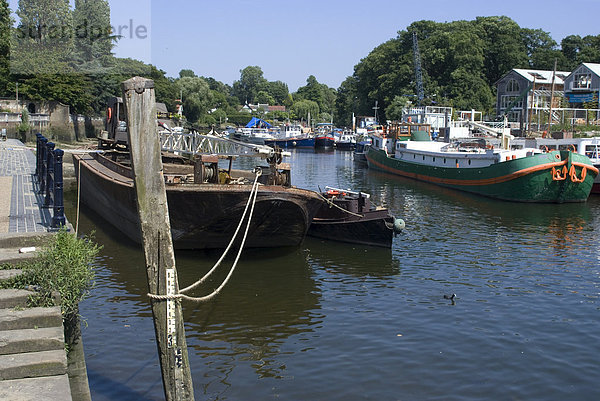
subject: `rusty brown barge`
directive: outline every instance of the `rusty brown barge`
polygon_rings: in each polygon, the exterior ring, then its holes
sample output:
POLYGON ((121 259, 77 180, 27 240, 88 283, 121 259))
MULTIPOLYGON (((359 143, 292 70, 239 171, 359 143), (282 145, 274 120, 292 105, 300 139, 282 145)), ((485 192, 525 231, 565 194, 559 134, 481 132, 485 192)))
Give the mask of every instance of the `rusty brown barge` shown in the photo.
MULTIPOLYGON (((255 175, 250 171, 231 169, 231 160, 228 168, 220 168, 217 156, 201 157, 194 161, 173 155, 162 157, 173 243, 177 249, 196 249, 225 248, 233 237, 250 196, 255 175)), ((279 247, 300 245, 306 235, 314 216, 322 205, 322 200, 316 192, 292 187, 289 182, 289 171, 278 169, 276 164, 271 163, 271 168, 265 168, 259 179, 260 183, 245 247, 279 247)), ((81 201, 134 241, 141 243, 141 234, 137 211, 136 198, 128 152, 108 150, 72 156, 76 175, 79 179, 81 201)))

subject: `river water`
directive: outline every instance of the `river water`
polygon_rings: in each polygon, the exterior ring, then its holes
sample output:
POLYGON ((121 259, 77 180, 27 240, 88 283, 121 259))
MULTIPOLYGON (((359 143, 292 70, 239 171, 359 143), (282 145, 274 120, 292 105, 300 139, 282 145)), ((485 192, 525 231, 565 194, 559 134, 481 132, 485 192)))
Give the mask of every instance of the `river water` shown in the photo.
MULTIPOLYGON (((600 400, 600 257, 598 231, 600 224, 600 197, 591 197, 587 203, 557 205, 509 203, 473 196, 369 170, 354 161, 352 152, 292 151, 293 184, 314 190, 329 185, 369 192, 376 203, 387 205, 395 216, 405 219, 407 229, 395 238, 392 250, 321 241, 309 238, 298 248, 279 250, 245 250, 233 278, 217 299, 205 305, 184 302, 185 325, 196 400, 566 400, 600 400), (442 295, 456 293, 454 304, 442 295)), ((98 261, 96 286, 80 308, 88 324, 83 333, 90 387, 94 400, 159 400, 164 398, 141 250, 87 208, 81 208, 80 232, 95 230, 95 240, 104 246, 98 261)), ((177 252, 177 267, 181 286, 186 286, 208 271, 221 254, 215 251, 177 252)), ((75 194, 71 193, 67 212, 72 223, 75 194)))

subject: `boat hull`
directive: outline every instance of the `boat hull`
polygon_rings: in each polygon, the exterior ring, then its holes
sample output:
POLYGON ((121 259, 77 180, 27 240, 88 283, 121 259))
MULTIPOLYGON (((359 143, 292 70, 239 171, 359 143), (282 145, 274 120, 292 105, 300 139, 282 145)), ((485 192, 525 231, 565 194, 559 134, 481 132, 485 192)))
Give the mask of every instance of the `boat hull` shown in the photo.
MULTIPOLYGON (((176 249, 196 249, 225 248, 230 241, 240 220, 250 195, 251 185, 187 184, 167 185, 166 190, 173 243, 176 249)), ((274 247, 297 246, 302 242, 314 216, 323 203, 316 192, 301 189, 262 185, 259 189, 245 247, 274 247)), ((128 170, 122 167, 121 174, 113 168, 118 164, 109 168, 106 160, 98 161, 99 156, 83 155, 73 155, 76 175, 80 177, 80 200, 135 242, 141 243, 141 235, 133 180, 122 173, 128 170)), ((244 234, 242 228, 238 240, 244 234)))
POLYGON ((336 148, 340 150, 343 150, 354 151, 356 147, 356 143, 352 142, 342 142, 340 141, 336 143, 336 148))
POLYGON ((265 144, 272 147, 276 146, 284 149, 295 148, 314 148, 315 144, 314 138, 289 138, 287 139, 281 139, 265 140, 265 144))
POLYGON ((382 213, 373 212, 370 216, 367 212, 364 217, 359 219, 337 220, 314 218, 308 232, 308 236, 324 239, 357 244, 391 248, 393 239, 394 231, 390 228, 394 223, 394 219, 385 211, 382 213))
POLYGON ((333 148, 335 144, 335 140, 333 137, 329 136, 319 136, 315 137, 314 147, 318 149, 329 149, 333 148))
POLYGON ((451 188, 498 199, 522 202, 560 203, 569 202, 584 202, 589 196, 593 182, 598 173, 587 157, 567 151, 555 151, 502 162, 479 168, 458 168, 431 166, 406 161, 387 156, 385 151, 370 147, 367 153, 367 160, 370 168, 451 188), (560 174, 564 166, 569 172, 573 165, 575 180, 568 174, 560 174), (582 182, 575 182, 583 176, 583 168, 587 171, 582 182))

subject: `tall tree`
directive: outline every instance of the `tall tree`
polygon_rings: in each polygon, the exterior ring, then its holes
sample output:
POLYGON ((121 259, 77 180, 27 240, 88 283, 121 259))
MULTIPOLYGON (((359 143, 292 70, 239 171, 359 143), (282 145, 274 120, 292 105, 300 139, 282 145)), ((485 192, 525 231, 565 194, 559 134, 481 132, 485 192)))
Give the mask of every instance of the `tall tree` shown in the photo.
POLYGON ((61 0, 19 0, 19 5, 16 13, 20 19, 12 49, 11 59, 13 71, 25 75, 44 73, 55 73, 59 71, 70 72, 73 59, 73 37, 72 32, 73 24, 72 15, 68 2, 61 0))
POLYGON ((11 79, 10 74, 10 62, 9 58, 10 54, 11 29, 12 21, 10 15, 10 11, 8 3, 6 0, 0 0, 0 96, 7 96, 12 93, 12 88, 14 84, 11 79))
POLYGON ((177 84, 183 96, 183 112, 189 122, 196 123, 201 117, 207 113, 212 103, 211 92, 209 87, 205 80, 199 77, 186 77, 188 76, 178 79, 177 84))
POLYGON ((502 75, 514 68, 529 68, 529 61, 527 55, 527 50, 521 36, 521 29, 517 23, 505 16, 494 17, 477 17, 475 21, 475 26, 479 28, 481 37, 484 39, 484 55, 485 53, 484 71, 487 82, 491 85, 503 76, 502 75))
POLYGON ((233 93, 239 100, 241 104, 250 103, 254 102, 257 93, 265 87, 267 80, 264 78, 262 69, 258 66, 248 66, 240 71, 240 80, 233 83, 233 93))
POLYGON ((75 55, 78 62, 82 63, 84 70, 93 72, 102 70, 107 61, 106 59, 112 55, 113 40, 117 39, 112 36, 110 21, 110 8, 107 0, 75 0, 75 7, 73 11, 74 38, 75 44, 75 55))

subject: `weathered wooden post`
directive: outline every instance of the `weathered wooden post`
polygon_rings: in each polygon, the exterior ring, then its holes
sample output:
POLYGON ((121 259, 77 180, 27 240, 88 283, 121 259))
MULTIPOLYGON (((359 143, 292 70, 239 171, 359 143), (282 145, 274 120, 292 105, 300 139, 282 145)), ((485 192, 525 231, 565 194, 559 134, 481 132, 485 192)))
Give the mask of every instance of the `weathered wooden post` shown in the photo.
MULTIPOLYGON (((172 295, 178 293, 178 283, 172 242, 159 139, 157 128, 154 82, 149 79, 135 77, 122 83, 123 97, 128 125, 128 133, 132 167, 145 256, 149 293, 159 295, 172 295)), ((180 299, 163 300, 151 299, 153 316, 166 400, 194 400, 193 388, 187 350, 180 299)))

